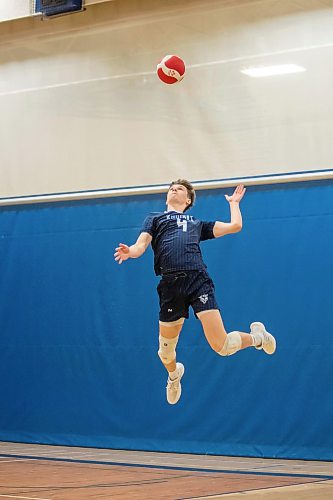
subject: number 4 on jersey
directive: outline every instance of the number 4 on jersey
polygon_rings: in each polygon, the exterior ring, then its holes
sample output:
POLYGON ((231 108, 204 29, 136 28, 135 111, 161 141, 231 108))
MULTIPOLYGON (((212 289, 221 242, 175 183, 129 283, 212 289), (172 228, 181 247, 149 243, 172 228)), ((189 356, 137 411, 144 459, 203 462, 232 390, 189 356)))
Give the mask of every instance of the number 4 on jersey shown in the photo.
POLYGON ((187 230, 187 220, 183 220, 177 219, 177 223, 178 227, 182 227, 183 228, 183 232, 186 232, 187 230))

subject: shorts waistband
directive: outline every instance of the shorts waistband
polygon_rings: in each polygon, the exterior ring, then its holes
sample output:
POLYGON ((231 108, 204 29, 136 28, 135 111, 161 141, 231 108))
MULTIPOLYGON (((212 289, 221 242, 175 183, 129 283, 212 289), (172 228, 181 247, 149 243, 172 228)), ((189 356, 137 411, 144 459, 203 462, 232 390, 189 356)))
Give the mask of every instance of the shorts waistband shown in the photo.
POLYGON ((197 274, 198 273, 206 273, 207 275, 207 271, 204 269, 189 269, 191 270, 186 270, 170 271, 162 272, 161 275, 163 277, 185 277, 197 274))
POLYGON ((166 272, 161 274, 162 277, 186 277, 188 276, 188 272, 182 271, 173 271, 169 272, 166 272))

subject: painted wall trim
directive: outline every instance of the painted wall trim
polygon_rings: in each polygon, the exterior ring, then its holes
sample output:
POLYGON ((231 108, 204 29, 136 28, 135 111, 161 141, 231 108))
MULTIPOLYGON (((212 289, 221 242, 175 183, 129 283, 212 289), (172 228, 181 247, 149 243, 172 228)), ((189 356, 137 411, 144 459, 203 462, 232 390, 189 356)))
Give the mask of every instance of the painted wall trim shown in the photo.
MULTIPOLYGON (((0 206, 18 205, 40 203, 45 203, 66 201, 83 200, 112 197, 154 194, 166 192, 169 184, 162 184, 161 185, 130 187, 124 188, 106 189, 87 191, 61 193, 5 198, 0 199, 0 206)), ((192 182, 196 190, 209 189, 215 189, 232 187, 238 184, 242 184, 249 186, 275 184, 333 179, 333 169, 330 170, 298 173, 249 177, 227 179, 221 180, 202 181, 192 182)))

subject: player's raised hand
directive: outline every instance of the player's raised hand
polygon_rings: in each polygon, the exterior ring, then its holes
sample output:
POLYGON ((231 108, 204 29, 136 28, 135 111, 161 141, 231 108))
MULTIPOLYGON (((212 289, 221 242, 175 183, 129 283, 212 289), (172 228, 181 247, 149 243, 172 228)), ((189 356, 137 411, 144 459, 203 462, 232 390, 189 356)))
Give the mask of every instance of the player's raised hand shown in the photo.
POLYGON ((114 254, 115 260, 116 262, 117 260, 118 264, 122 264, 122 262, 127 260, 130 256, 130 251, 129 246, 128 246, 125 244, 119 243, 119 246, 114 250, 116 250, 114 254))
POLYGON ((238 185, 231 196, 227 195, 225 195, 226 200, 230 203, 231 202, 237 202, 239 203, 243 197, 246 191, 246 187, 245 189, 244 185, 238 185))

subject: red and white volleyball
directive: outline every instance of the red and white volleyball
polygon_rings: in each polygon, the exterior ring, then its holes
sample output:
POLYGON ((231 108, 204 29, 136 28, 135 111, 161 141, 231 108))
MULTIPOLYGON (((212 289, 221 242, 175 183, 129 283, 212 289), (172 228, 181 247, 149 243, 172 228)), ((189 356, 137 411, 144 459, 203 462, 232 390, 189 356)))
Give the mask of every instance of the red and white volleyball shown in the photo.
POLYGON ((173 84, 178 82, 182 80, 185 74, 185 64, 183 60, 179 57, 175 55, 166 55, 160 62, 157 66, 157 74, 161 81, 167 84, 173 84))

